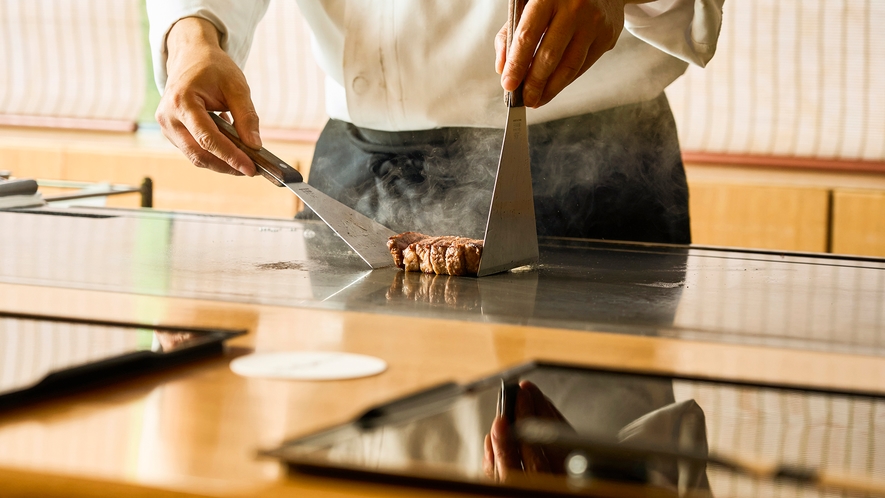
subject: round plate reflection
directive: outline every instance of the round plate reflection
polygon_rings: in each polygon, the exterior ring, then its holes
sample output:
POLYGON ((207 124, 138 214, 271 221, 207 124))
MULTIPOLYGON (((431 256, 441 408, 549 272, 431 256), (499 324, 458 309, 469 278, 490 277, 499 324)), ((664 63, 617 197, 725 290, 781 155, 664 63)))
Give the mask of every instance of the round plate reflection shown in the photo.
POLYGON ((386 370, 388 364, 380 358, 357 354, 338 352, 269 352, 251 354, 237 358, 231 362, 230 369, 241 376, 249 377, 296 380, 336 380, 360 378, 380 374, 386 370))

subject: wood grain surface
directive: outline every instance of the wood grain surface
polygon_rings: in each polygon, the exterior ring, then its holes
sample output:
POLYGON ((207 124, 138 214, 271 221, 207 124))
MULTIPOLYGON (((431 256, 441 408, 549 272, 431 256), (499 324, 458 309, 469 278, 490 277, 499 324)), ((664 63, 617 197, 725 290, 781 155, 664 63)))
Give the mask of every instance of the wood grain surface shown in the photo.
POLYGON ((813 252, 826 252, 828 228, 828 189, 822 188, 720 183, 708 183, 693 180, 690 184, 690 208, 692 232, 692 241, 697 244, 813 252))
POLYGON ((885 257, 885 191, 879 191, 852 189, 836 189, 833 196, 833 238, 832 249, 834 253, 885 257))
POLYGON ((0 415, 0 476, 7 496, 278 496, 291 493, 324 496, 406 496, 410 489, 299 476, 287 478, 279 463, 256 457, 256 450, 273 446, 285 439, 349 420, 367 407, 445 381, 465 382, 532 359, 699 376, 885 392, 885 359, 881 358, 554 329, 239 304, 31 286, 0 284, 0 310, 110 320, 138 320, 148 309, 158 324, 246 329, 250 333, 232 341, 225 355, 145 376, 116 385, 23 408, 0 415), (379 376, 347 381, 311 382, 247 379, 231 373, 228 361, 247 352, 287 350, 345 351, 382 357, 390 368, 379 376))

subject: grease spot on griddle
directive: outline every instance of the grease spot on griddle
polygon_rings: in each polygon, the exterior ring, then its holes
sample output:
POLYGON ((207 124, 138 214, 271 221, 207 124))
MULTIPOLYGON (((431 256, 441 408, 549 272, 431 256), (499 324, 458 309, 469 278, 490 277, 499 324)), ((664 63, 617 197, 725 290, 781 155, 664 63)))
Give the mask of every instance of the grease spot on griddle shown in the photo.
POLYGON ((303 264, 298 262, 292 261, 286 262, 279 262, 273 263, 255 264, 256 268, 262 270, 303 270, 305 269, 303 264))
POLYGON ((637 285, 649 287, 661 288, 665 288, 669 289, 681 287, 685 285, 685 280, 682 280, 678 282, 666 282, 644 283, 636 283, 637 285))

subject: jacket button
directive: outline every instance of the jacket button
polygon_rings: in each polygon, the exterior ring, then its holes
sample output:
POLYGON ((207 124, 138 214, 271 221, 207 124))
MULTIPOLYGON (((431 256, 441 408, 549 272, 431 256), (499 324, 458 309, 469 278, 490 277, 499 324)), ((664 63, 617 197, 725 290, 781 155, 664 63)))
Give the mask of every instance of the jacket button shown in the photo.
POLYGON ((361 76, 358 76, 353 79, 352 86, 353 91, 358 95, 364 94, 369 88, 369 83, 367 79, 361 76))

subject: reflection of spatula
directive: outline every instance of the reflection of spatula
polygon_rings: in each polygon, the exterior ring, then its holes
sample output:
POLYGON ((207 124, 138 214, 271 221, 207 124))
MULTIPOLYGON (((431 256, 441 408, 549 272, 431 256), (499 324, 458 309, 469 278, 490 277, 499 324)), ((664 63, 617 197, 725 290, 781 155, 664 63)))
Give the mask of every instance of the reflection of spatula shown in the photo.
POLYGON ((386 245, 389 237, 397 234, 388 228, 361 214, 305 183, 300 173, 265 149, 253 149, 245 145, 240 139, 234 127, 213 113, 209 113, 220 131, 249 156, 256 165, 260 174, 277 186, 285 186, 294 193, 309 207, 372 268, 388 267, 393 265, 392 257, 386 245))
MULTIPOLYGON (((503 142, 484 239, 483 251, 477 276, 483 276, 508 270, 538 261, 538 246, 532 188, 525 107, 523 103, 523 84, 515 90, 506 95, 508 110, 503 142)), ((507 40, 508 51, 525 4, 525 0, 510 0, 507 40)))

